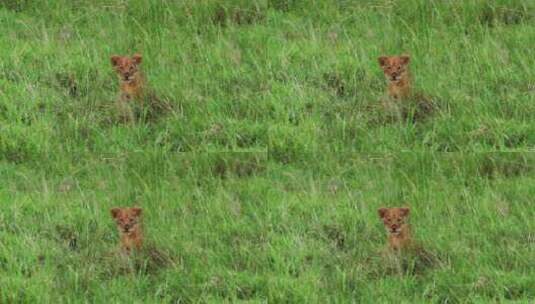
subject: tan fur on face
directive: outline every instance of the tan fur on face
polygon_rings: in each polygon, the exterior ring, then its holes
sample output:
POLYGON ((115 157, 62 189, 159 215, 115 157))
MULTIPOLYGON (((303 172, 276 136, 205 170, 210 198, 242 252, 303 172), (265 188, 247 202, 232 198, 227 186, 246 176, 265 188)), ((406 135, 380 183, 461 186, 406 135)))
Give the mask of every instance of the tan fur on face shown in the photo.
POLYGON ((134 54, 131 58, 127 56, 123 56, 115 55, 111 56, 111 63, 119 77, 121 81, 131 81, 137 77, 139 72, 139 65, 142 61, 142 56, 138 54, 134 54))
POLYGON ((121 239, 121 249, 128 253, 133 249, 141 249, 143 241, 143 237, 141 223, 141 217, 142 209, 137 207, 117 207, 110 210, 112 216, 116 223, 121 239))
POLYGON ((378 213, 383 222, 388 234, 388 244, 391 249, 398 250, 408 246, 411 242, 410 227, 407 221, 410 210, 411 209, 402 207, 401 208, 397 207, 398 208, 382 208, 378 209, 378 213))
POLYGON ((411 91, 411 79, 408 66, 410 59, 409 55, 403 55, 399 56, 380 56, 378 59, 379 64, 383 71, 386 78, 388 82, 388 87, 387 91, 389 96, 396 99, 404 98, 410 95, 411 91))

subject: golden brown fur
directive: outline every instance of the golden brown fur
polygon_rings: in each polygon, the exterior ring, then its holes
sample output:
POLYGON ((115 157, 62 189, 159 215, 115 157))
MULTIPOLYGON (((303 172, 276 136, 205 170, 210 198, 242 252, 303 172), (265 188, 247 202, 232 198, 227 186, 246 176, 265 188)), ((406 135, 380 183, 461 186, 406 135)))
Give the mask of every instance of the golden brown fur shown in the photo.
POLYGON ((380 56, 378 59, 379 64, 383 71, 388 83, 387 92, 389 96, 395 99, 403 99, 411 95, 412 85, 411 77, 408 66, 411 58, 407 55, 403 55, 399 56, 380 56))
POLYGON ((131 57, 115 55, 111 56, 111 63, 118 76, 120 83, 120 97, 118 102, 119 109, 122 115, 128 119, 133 121, 132 101, 136 101, 141 107, 143 106, 145 91, 145 78, 139 67, 142 61, 142 57, 140 54, 136 54, 131 57))
POLYGON ((397 250, 404 249, 408 247, 412 244, 412 240, 409 223, 407 223, 407 219, 411 209, 402 207, 400 208, 382 208, 378 209, 378 213, 383 222, 388 234, 388 244, 389 248, 393 250, 397 250))
POLYGON ((117 207, 111 209, 111 214, 116 223, 120 236, 121 240, 120 245, 122 250, 126 253, 130 253, 133 249, 140 250, 143 244, 143 234, 141 224, 141 217, 142 209, 137 207, 117 207))

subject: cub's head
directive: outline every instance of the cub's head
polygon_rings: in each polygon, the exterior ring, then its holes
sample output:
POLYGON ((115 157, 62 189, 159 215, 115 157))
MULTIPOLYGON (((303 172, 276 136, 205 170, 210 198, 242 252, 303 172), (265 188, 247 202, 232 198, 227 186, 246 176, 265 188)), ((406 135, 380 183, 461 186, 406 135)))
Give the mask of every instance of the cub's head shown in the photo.
POLYGON ((122 81, 129 81, 133 79, 135 75, 139 72, 139 65, 142 61, 142 57, 140 54, 136 54, 131 57, 115 55, 111 56, 111 62, 113 67, 122 81))
POLYGON ((399 56, 379 56, 378 61, 380 66, 383 70, 385 77, 390 81, 398 81, 407 73, 408 69, 408 65, 410 61, 410 57, 407 55, 403 55, 399 56))
POLYGON ((139 226, 141 218, 142 209, 138 207, 117 207, 111 209, 111 214, 116 223, 118 228, 120 232, 127 234, 135 230, 139 226))
POLYGON ((384 224, 388 232, 392 234, 399 234, 401 231, 401 227, 405 224, 410 211, 410 209, 405 207, 399 208, 382 208, 378 209, 378 213, 384 224))

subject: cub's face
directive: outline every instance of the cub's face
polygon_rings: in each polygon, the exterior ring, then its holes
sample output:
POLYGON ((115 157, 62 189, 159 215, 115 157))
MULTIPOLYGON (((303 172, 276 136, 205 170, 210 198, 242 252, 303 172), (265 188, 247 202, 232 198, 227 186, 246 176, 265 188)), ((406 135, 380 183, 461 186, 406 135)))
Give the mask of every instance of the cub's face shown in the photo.
POLYGON ((406 55, 399 56, 382 56, 378 58, 379 65, 383 70, 385 77, 390 81, 394 81, 394 82, 399 80, 407 73, 408 69, 408 65, 410 61, 410 57, 406 55))
POLYGON ((142 61, 142 55, 136 54, 131 57, 115 55, 111 57, 111 62, 113 67, 122 81, 129 81, 133 79, 135 75, 139 72, 139 65, 142 61))
POLYGON ((142 209, 137 207, 129 208, 126 207, 122 208, 111 208, 111 214, 116 223, 117 226, 120 232, 127 234, 135 230, 139 227, 141 217, 142 209))
POLYGON ((377 210, 380 217, 383 221, 385 227, 388 232, 392 234, 400 234, 401 228, 405 223, 408 217, 410 210, 409 208, 381 208, 377 210))

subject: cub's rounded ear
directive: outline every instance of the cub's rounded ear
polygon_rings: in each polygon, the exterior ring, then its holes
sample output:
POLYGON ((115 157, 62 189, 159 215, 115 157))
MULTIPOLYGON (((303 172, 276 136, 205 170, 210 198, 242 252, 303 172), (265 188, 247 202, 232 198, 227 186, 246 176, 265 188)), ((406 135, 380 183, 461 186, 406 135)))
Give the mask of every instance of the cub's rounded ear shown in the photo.
POLYGON ((387 208, 379 208, 378 211, 378 215, 381 217, 379 218, 384 218, 387 212, 387 208))
POLYGON ((142 55, 138 53, 137 53, 133 55, 132 58, 134 62, 134 63, 139 64, 142 62, 142 55))
POLYGON ((410 208, 406 207, 402 207, 401 209, 400 207, 400 212, 402 216, 408 216, 410 212, 410 208))
POLYGON ((111 214, 113 218, 117 218, 118 215, 120 211, 120 208, 119 208, 115 207, 117 208, 112 208, 110 211, 111 214))
POLYGON ((401 55, 400 58, 400 62, 405 65, 409 63, 410 61, 410 56, 408 55, 401 55))
POLYGON ((386 56, 380 56, 379 58, 378 56, 378 61, 380 66, 383 67, 386 65, 388 57, 386 56))
POLYGON ((136 207, 132 207, 131 210, 133 215, 136 216, 137 216, 141 215, 142 211, 142 208, 136 207))
POLYGON ((114 55, 110 57, 111 62, 112 66, 115 66, 113 67, 117 66, 121 57, 122 56, 114 55))

